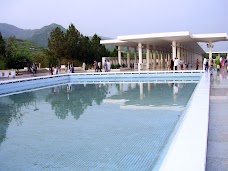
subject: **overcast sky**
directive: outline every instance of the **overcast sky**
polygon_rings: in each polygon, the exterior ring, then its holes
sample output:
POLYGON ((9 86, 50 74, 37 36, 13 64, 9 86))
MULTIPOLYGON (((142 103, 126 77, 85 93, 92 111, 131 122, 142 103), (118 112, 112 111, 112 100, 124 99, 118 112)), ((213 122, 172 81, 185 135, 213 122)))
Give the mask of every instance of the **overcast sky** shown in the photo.
MULTIPOLYGON (((83 35, 90 36, 96 33, 99 35, 106 37, 115 38, 120 35, 135 34, 142 34, 160 32, 185 31, 189 31, 193 34, 198 33, 228 33, 228 0, 0 0, 1 10, 0 19, 0 23, 8 23, 24 29, 36 29, 52 23, 59 24, 66 28, 72 23, 83 35)), ((216 44, 218 50, 228 50, 228 44, 216 44)))

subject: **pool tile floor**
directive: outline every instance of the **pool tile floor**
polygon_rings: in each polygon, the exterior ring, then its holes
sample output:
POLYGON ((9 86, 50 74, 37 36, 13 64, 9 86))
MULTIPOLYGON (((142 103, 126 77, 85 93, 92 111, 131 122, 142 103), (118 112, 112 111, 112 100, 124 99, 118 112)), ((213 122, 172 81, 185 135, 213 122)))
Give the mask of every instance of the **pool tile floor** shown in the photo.
POLYGON ((210 104, 209 121, 208 144, 207 154, 207 158, 206 171, 227 171, 228 169, 228 81, 227 74, 226 70, 219 73, 214 73, 211 83, 210 104))

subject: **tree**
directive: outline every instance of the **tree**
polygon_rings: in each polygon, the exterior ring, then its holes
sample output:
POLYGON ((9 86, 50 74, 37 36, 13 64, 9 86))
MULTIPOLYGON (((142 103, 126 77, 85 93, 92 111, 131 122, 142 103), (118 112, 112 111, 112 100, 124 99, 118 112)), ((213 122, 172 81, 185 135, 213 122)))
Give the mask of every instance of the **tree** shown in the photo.
POLYGON ((17 59, 17 49, 18 49, 17 47, 15 35, 14 37, 9 37, 7 41, 6 48, 6 68, 14 68, 14 66, 18 63, 16 57, 17 59))
POLYGON ((16 39, 14 35, 13 37, 9 37, 7 42, 6 49, 6 57, 8 58, 12 58, 16 57, 18 47, 17 49, 16 39))
POLYGON ((66 54, 69 59, 74 60, 81 60, 77 58, 79 58, 81 48, 80 47, 81 35, 79 31, 77 30, 73 24, 71 24, 67 30, 66 33, 65 37, 66 41, 66 54))
POLYGON ((1 34, 1 31, 0 33, 0 69, 5 69, 5 64, 6 66, 5 62, 6 50, 6 44, 1 34))
POLYGON ((110 52, 110 57, 117 57, 118 55, 118 49, 117 51, 118 47, 117 46, 111 51, 110 52))
POLYGON ((64 33, 58 26, 57 28, 50 33, 50 37, 48 39, 48 56, 49 54, 52 58, 52 62, 55 62, 56 58, 58 60, 58 64, 60 65, 63 58, 64 59, 66 52, 65 50, 66 44, 64 33))
POLYGON ((5 57, 6 48, 6 44, 1 34, 1 31, 0 34, 0 57, 5 57))
MULTIPOLYGON (((49 61, 48 60, 48 56, 43 52, 35 52, 37 53, 32 53, 32 57, 33 61, 37 63, 37 64, 41 64, 41 67, 48 67, 49 61)), ((51 63, 54 64, 56 63, 51 63)))
POLYGON ((81 36, 80 43, 80 50, 81 48, 79 58, 81 62, 91 63, 95 60, 92 59, 91 48, 91 43, 89 37, 85 36, 81 36))
POLYGON ((108 51, 105 47, 105 46, 100 44, 100 39, 101 41, 100 37, 98 37, 95 33, 91 40, 91 47, 93 58, 94 60, 101 61, 101 58, 104 56, 109 56, 109 52, 108 51))

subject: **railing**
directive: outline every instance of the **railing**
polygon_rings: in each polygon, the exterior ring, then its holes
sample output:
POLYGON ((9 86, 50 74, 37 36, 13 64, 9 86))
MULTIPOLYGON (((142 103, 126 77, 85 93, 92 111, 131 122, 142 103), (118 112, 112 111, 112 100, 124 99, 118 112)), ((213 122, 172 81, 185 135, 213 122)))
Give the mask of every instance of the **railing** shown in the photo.
POLYGON ((14 70, 1 70, 0 73, 0 78, 5 77, 5 78, 10 77, 11 77, 15 78, 16 74, 16 71, 14 70))

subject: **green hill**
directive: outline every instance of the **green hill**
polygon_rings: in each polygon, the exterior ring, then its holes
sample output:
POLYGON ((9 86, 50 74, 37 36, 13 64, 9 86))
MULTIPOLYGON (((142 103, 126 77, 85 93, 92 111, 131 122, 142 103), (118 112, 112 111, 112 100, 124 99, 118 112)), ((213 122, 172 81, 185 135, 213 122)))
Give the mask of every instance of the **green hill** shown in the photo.
POLYGON ((45 26, 40 29, 32 29, 34 30, 26 29, 22 29, 12 25, 4 23, 0 23, 0 31, 3 37, 7 38, 11 36, 15 36, 18 40, 19 39, 29 40, 43 47, 47 47, 47 44, 49 36, 52 30, 58 27, 65 32, 67 30, 60 25, 56 24, 51 24, 47 26, 45 26))
MULTIPOLYGON (((4 23, 0 23, 0 31, 3 37, 7 38, 11 36, 15 36, 17 39, 28 40, 35 43, 40 46, 46 48, 48 44, 48 39, 52 30, 53 30, 57 27, 59 27, 62 31, 66 32, 66 29, 60 25, 54 23, 47 26, 45 26, 40 29, 32 29, 34 30, 28 29, 22 29, 12 25, 4 23)), ((112 50, 116 47, 115 46, 109 45, 105 45, 105 46, 108 50, 112 50)), ((106 39, 110 39, 110 38, 99 36, 101 39, 102 40, 106 39)), ((89 36, 90 40, 92 37, 93 36, 89 36)))

